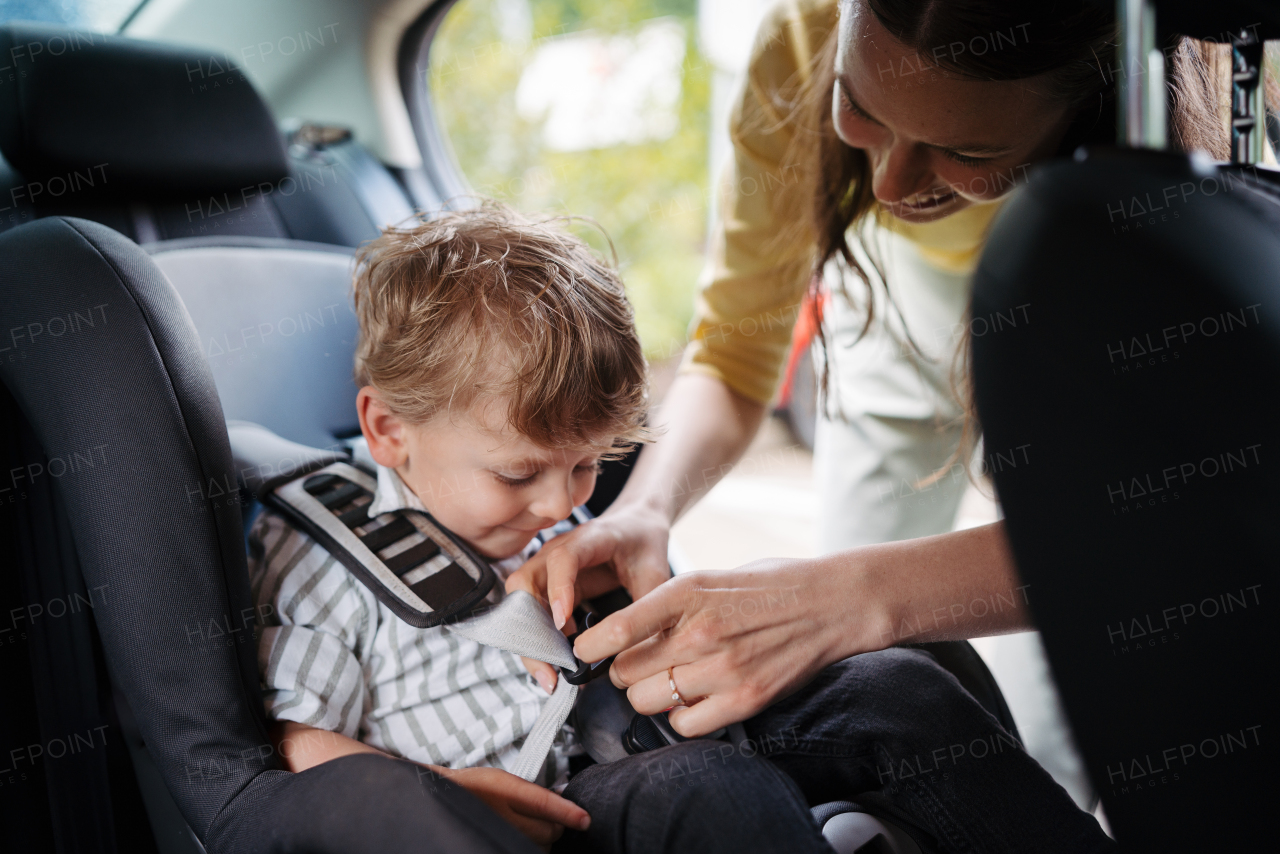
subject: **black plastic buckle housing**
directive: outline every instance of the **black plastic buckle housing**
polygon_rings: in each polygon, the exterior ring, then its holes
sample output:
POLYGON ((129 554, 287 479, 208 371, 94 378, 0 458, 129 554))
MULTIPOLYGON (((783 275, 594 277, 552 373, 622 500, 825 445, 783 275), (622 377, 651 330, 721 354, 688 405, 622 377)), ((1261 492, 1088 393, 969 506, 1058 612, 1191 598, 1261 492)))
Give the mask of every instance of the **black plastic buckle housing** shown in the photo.
MULTIPOLYGON (((583 685, 607 673, 615 657, 610 657, 594 664, 583 662, 575 657, 579 665, 575 671, 564 667, 560 668, 563 677, 569 684, 578 685, 583 685)), ((571 648, 581 634, 598 623, 599 619, 595 613, 588 613, 583 621, 581 629, 569 638, 571 648)))

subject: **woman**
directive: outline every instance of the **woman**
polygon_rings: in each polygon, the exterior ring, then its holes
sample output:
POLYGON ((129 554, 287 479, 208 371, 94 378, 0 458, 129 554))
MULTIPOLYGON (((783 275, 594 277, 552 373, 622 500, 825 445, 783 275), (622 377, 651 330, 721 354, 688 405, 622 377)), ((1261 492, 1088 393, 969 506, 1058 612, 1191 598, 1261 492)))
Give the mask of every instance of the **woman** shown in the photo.
MULTIPOLYGON (((957 430, 939 440, 935 424, 965 410, 949 393, 948 366, 939 364, 967 297, 957 283, 971 267, 999 200, 1034 162, 1088 143, 1114 141, 1114 23, 1088 3, 930 2, 926 0, 847 0, 839 4, 813 1, 779 7, 761 31, 734 121, 735 157, 720 207, 724 222, 713 243, 713 269, 699 296, 693 343, 658 418, 664 437, 642 455, 623 493, 602 517, 555 543, 523 568, 512 584, 548 592, 558 624, 577 601, 622 583, 637 597, 665 581, 669 528, 740 456, 763 419, 800 299, 819 269, 836 295, 825 344, 832 356, 830 406, 854 429, 820 439, 819 458, 860 470, 840 475, 852 496, 838 511, 866 529, 863 541, 890 540, 949 527, 959 487, 930 519, 875 498, 918 489, 957 452, 957 430), (868 339, 851 348, 833 346, 864 331, 868 339), (918 289, 899 301, 900 285, 918 289)), ((669 718, 678 731, 691 738, 769 709, 759 720, 828 700, 847 687, 831 664, 902 643, 987 636, 1032 628, 1001 523, 975 529, 848 549, 814 560, 762 560, 733 571, 682 575, 580 637, 576 652, 586 661, 618 654, 611 673, 638 711, 653 714, 679 702, 669 718), (995 596, 1018 603, 997 613, 925 620, 956 603, 995 596)), ((1189 39, 1166 54, 1174 91, 1171 132, 1174 146, 1225 155, 1225 132, 1206 65, 1189 39)))

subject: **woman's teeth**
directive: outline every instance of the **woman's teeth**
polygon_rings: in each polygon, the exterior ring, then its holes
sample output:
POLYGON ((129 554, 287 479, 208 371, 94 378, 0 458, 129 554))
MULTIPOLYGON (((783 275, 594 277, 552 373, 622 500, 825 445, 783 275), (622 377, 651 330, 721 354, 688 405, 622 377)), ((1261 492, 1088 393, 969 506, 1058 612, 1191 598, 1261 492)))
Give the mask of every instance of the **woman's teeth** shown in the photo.
POLYGON ((949 191, 948 192, 932 194, 925 196, 917 196, 903 201, 902 204, 909 207, 923 207, 932 206, 939 202, 950 198, 955 194, 949 191))

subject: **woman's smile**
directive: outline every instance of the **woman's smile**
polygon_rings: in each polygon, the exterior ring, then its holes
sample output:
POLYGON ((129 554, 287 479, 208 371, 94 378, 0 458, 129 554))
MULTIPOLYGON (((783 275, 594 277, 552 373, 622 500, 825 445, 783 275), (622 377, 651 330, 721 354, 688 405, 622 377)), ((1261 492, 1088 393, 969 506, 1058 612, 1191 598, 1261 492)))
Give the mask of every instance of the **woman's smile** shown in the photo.
POLYGON ((925 216, 931 219, 944 212, 949 213, 949 208, 960 198, 959 194, 952 190, 936 190, 926 193, 917 194, 897 202, 887 203, 882 202, 883 206, 896 217, 909 221, 914 217, 925 216))

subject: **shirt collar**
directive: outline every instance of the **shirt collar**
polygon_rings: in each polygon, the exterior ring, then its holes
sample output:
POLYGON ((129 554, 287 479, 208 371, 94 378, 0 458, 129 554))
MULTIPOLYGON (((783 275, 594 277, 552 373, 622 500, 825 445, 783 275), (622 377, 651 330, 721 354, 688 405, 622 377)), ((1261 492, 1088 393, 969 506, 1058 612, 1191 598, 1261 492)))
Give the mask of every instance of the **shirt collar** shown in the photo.
POLYGON ((405 483, 394 469, 377 465, 377 485, 373 499, 368 508, 368 516, 372 518, 392 511, 408 509, 425 513, 429 512, 418 497, 405 483))

